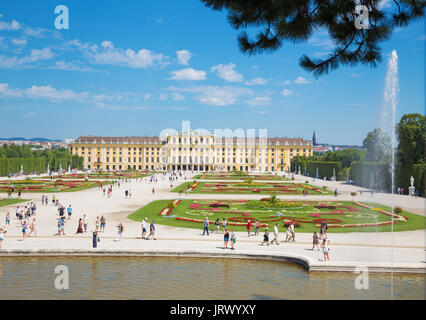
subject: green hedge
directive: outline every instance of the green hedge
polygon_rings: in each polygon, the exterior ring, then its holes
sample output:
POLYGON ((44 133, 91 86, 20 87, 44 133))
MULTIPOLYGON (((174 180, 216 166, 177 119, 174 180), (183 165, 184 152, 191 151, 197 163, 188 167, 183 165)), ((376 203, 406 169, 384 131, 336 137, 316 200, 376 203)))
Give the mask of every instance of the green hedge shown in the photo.
POLYGON ((38 172, 43 173, 47 171, 47 162, 51 171, 58 171, 61 165, 63 170, 68 170, 68 164, 70 164, 72 169, 83 169, 83 158, 76 156, 71 156, 64 158, 54 158, 56 157, 48 158, 41 157, 33 158, 0 158, 0 176, 7 176, 11 173, 19 173, 21 169, 21 165, 23 166, 23 170, 25 174, 29 174, 33 172, 38 172))
POLYGON ((333 168, 338 179, 341 174, 342 166, 341 162, 337 162, 315 161, 311 161, 303 159, 295 159, 297 160, 292 160, 291 165, 291 171, 297 172, 299 166, 302 173, 304 172, 306 166, 306 172, 312 177, 316 177, 316 172, 318 167, 319 178, 323 178, 325 177, 329 179, 333 176, 333 168))
POLYGON ((10 173, 16 173, 20 172, 22 164, 24 173, 27 174, 34 172, 42 172, 46 171, 46 162, 45 158, 0 158, 0 176, 6 176, 10 173))
MULTIPOLYGON (((364 162, 353 162, 351 169, 351 178, 354 182, 354 184, 364 187, 369 188, 373 186, 375 190, 390 192, 391 190, 391 165, 386 163, 364 162)), ((411 165, 395 165, 395 190, 399 187, 405 188, 403 193, 408 194, 408 188, 410 185, 410 177, 413 176, 414 180, 414 185, 421 196, 425 195, 426 175, 426 164, 413 164, 411 165)))

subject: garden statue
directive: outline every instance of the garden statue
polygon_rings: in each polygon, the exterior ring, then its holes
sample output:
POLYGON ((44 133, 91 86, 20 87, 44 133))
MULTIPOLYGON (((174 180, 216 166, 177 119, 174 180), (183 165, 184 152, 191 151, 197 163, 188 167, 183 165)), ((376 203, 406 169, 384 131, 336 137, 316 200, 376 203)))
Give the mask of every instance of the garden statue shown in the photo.
POLYGON ((409 190, 409 195, 413 196, 414 194, 415 196, 415 192, 416 188, 414 186, 414 179, 411 175, 410 180, 410 187, 408 188, 409 190))

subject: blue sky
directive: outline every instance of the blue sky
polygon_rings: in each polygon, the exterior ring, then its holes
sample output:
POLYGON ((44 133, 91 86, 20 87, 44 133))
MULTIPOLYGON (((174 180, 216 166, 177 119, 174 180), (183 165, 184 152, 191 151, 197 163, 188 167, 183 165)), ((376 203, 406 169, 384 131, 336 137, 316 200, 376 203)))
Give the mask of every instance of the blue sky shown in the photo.
POLYGON ((173 1, 39 1, 17 0, 0 2, 0 137, 22 136, 27 137, 76 138, 81 135, 136 136, 158 135, 163 128, 180 129, 182 120, 190 120, 192 128, 268 129, 268 136, 279 136, 311 138, 315 128, 318 141, 339 144, 361 144, 367 133, 379 126, 388 54, 395 48, 399 58, 399 84, 400 90, 397 120, 405 113, 424 113, 424 49, 425 43, 424 20, 418 20, 405 29, 398 29, 391 39, 382 44, 383 61, 376 69, 364 66, 344 67, 317 79, 300 67, 298 61, 303 54, 314 57, 330 52, 331 42, 324 32, 319 31, 305 44, 286 43, 275 53, 249 56, 240 52, 237 45, 237 33, 227 22, 225 12, 212 11, 197 0, 173 1), (69 10, 69 30, 55 30, 55 6, 65 4, 69 10))

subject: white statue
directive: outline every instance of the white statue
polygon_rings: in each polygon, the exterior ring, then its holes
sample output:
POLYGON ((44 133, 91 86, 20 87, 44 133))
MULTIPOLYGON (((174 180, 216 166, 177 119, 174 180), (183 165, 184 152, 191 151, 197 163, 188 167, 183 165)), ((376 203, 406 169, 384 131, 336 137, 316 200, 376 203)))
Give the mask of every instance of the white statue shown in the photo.
POLYGON ((410 183, 411 187, 414 187, 414 179, 411 175, 410 179, 410 183))

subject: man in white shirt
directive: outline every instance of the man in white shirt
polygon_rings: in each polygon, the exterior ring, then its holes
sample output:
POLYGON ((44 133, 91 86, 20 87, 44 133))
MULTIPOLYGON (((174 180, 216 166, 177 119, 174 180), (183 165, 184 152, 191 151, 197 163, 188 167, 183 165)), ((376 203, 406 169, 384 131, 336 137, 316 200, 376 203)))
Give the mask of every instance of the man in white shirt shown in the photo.
POLYGON ((292 242, 296 241, 295 240, 295 236, 294 225, 294 221, 290 226, 292 237, 292 242))
POLYGON ((278 245, 279 245, 278 240, 278 225, 277 223, 274 227, 274 238, 271 243, 272 245, 274 242, 278 245))
POLYGON ((142 238, 145 239, 146 231, 146 224, 147 218, 146 218, 142 220, 142 238))

